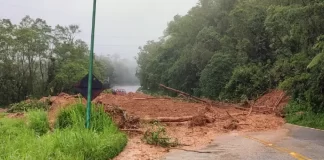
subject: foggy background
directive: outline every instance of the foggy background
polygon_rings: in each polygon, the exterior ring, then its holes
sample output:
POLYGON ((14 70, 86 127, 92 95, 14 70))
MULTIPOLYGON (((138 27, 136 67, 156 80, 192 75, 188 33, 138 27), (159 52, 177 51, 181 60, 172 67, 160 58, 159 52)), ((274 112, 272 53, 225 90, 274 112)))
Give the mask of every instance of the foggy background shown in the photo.
MULTIPOLYGON (((123 65, 116 65, 122 67, 129 67, 129 74, 135 76, 136 66, 136 62, 134 57, 138 55, 138 47, 143 45, 149 40, 156 40, 163 35, 163 31, 167 27, 167 23, 171 21, 176 14, 183 15, 199 1, 197 0, 97 0, 97 15, 96 22, 95 45, 95 53, 98 55, 106 55, 114 58, 120 62, 124 62, 123 65)), ((34 18, 40 18, 45 20, 50 25, 54 26, 58 24, 65 26, 72 24, 78 24, 82 32, 79 34, 79 38, 90 44, 92 8, 93 0, 0 0, 0 19, 9 19, 14 23, 19 23, 24 16, 28 15, 34 18)))

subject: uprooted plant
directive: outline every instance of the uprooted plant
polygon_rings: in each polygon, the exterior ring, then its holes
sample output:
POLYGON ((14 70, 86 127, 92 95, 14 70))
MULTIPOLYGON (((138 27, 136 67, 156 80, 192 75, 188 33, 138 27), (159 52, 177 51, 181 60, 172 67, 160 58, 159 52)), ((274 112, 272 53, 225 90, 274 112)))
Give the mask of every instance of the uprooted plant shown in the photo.
POLYGON ((151 125, 151 128, 150 128, 145 132, 143 137, 142 140, 146 143, 152 145, 153 145, 164 147, 175 147, 179 145, 178 141, 177 139, 173 139, 168 136, 166 132, 165 128, 161 123, 157 122, 153 122, 151 125))

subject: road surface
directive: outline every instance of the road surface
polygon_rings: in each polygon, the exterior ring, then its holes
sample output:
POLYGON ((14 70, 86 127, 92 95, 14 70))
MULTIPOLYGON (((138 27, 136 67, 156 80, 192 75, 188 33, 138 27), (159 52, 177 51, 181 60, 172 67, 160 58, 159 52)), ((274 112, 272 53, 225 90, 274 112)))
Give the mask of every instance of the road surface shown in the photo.
POLYGON ((114 86, 111 88, 116 89, 124 89, 127 93, 131 92, 135 93, 140 87, 141 86, 114 86))
POLYGON ((207 151, 212 153, 199 153, 184 151, 176 151, 168 154, 161 159, 166 160, 297 160, 324 160, 324 131, 301 127, 289 124, 286 124, 283 128, 275 131, 252 133, 239 134, 234 132, 230 134, 217 137, 209 146, 199 151, 207 151))

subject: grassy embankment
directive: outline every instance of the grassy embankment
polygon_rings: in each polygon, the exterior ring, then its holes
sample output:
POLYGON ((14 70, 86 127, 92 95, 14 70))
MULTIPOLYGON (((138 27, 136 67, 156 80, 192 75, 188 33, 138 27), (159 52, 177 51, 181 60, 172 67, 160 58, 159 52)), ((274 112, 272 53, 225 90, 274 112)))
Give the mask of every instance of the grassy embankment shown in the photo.
POLYGON ((82 105, 76 104, 60 112, 53 131, 50 131, 50 127, 47 115, 47 112, 40 110, 32 110, 25 113, 26 117, 23 119, 10 119, 0 115, 0 159, 12 160, 23 159, 54 159, 65 160, 78 159, 82 160, 87 159, 93 159, 104 160, 111 159, 119 154, 123 150, 127 143, 127 138, 125 134, 119 132, 118 128, 107 115, 100 106, 92 110, 91 129, 85 129, 85 109, 82 105))
POLYGON ((320 129, 324 130, 324 113, 314 113, 308 105, 306 104, 294 102, 290 102, 285 108, 286 116, 286 121, 289 123, 298 125, 303 126, 320 129))

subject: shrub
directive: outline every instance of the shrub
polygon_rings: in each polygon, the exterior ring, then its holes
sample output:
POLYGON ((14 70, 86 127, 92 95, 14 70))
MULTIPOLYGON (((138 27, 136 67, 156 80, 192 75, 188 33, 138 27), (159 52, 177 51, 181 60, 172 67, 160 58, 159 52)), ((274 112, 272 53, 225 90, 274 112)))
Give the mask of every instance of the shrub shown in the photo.
POLYGON ((32 111, 28 112, 27 117, 28 121, 27 124, 30 129, 34 130, 36 134, 41 135, 42 135, 48 132, 50 128, 48 119, 47 114, 46 112, 38 110, 34 110, 36 111, 32 111))
POLYGON ((167 136, 165 128, 160 124, 158 122, 154 122, 151 126, 152 127, 145 132, 143 137, 142 140, 148 144, 152 145, 156 145, 164 147, 174 147, 178 145, 177 139, 173 140, 169 137, 167 136))
POLYGON ((24 101, 17 103, 11 104, 9 107, 9 108, 8 112, 12 112, 10 113, 17 112, 25 112, 31 110, 48 110, 50 106, 48 102, 41 102, 37 100, 30 100, 28 101, 24 101))
POLYGON ((72 127, 73 124, 72 117, 69 111, 67 110, 61 110, 58 115, 57 118, 57 119, 55 123, 55 127, 57 128, 61 128, 61 129, 65 128, 72 127))
POLYGON ((107 94, 112 94, 112 89, 105 89, 105 90, 101 92, 107 94))
POLYGON ((230 79, 226 85, 224 90, 221 94, 221 99, 241 100, 244 99, 252 99, 259 96, 259 95, 264 93, 270 86, 271 82, 270 79, 270 75, 265 72, 264 71, 264 67, 260 66, 262 65, 250 64, 252 65, 243 66, 239 66, 235 68, 232 75, 230 79))

